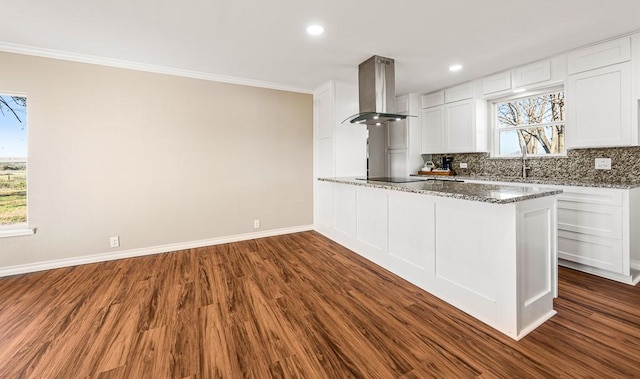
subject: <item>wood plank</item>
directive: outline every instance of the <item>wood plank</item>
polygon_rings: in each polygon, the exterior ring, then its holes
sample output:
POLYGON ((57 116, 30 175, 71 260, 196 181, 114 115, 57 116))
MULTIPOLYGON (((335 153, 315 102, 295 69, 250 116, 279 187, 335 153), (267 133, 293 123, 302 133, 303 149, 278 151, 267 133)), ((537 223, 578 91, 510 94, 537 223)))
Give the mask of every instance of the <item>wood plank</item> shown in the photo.
POLYGON ((518 343, 317 233, 305 232, 164 254, 60 269, 0 279, 0 378, 86 377, 111 378, 165 377, 186 378, 270 377, 275 378, 333 378, 337 377, 400 378, 450 377, 461 378, 522 378, 561 377, 640 378, 640 289, 564 268, 559 269, 559 298, 554 301, 558 314, 518 343))

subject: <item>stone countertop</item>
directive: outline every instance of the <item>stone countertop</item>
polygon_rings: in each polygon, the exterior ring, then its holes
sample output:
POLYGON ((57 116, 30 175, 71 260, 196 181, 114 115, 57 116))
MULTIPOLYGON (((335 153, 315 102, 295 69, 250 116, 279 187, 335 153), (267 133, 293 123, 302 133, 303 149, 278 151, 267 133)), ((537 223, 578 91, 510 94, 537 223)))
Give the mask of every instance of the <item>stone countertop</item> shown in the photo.
POLYGON ((423 194, 467 200, 498 204, 506 204, 536 198, 561 194, 563 190, 538 187, 520 187, 501 185, 470 183, 448 180, 434 180, 405 183, 395 183, 363 180, 352 178, 320 178, 317 180, 345 184, 423 194))
MULTIPOLYGON (((640 180, 636 181, 599 181, 589 180, 567 179, 535 178, 530 177, 525 179, 518 177, 492 176, 488 175, 461 176, 455 175, 457 176, 445 177, 449 180, 475 180, 488 181, 503 182, 524 183, 538 185, 555 185, 568 186, 591 187, 603 188, 630 189, 640 187, 640 180)), ((427 178, 433 178, 433 176, 423 175, 417 175, 411 175, 427 178)))

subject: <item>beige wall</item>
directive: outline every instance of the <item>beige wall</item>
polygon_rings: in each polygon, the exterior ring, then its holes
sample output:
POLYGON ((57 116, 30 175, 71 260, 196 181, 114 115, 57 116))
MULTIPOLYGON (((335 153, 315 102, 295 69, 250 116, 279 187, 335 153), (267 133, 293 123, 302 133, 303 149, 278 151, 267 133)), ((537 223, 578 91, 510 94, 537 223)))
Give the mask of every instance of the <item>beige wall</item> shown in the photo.
POLYGON ((312 95, 214 82, 0 52, 0 92, 26 94, 28 98, 29 178, 29 224, 37 229, 36 235, 0 239, 0 268, 10 266, 235 235, 254 232, 253 219, 261 219, 261 230, 285 228, 312 224, 312 95), (119 234, 122 245, 117 249, 109 249, 108 237, 119 234))

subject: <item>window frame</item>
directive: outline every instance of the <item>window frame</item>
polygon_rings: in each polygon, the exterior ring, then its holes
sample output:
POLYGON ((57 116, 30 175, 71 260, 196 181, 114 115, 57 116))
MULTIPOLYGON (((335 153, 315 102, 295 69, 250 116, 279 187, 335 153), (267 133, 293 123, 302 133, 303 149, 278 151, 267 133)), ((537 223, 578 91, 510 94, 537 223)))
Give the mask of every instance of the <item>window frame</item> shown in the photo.
MULTIPOLYGON (((30 129, 28 121, 29 117, 29 97, 26 93, 22 93, 11 91, 4 91, 0 90, 0 95, 4 97, 23 97, 27 98, 27 110, 24 117, 24 121, 26 126, 25 137, 27 142, 26 151, 26 156, 24 162, 27 168, 26 171, 26 180, 27 184, 26 189, 26 221, 10 224, 0 225, 0 238, 22 236, 35 234, 35 228, 30 228, 29 215, 29 160, 29 137, 30 129)), ((16 162, 22 163, 23 161, 12 160, 16 162)), ((12 161, 7 160, 7 163, 12 161)))
POLYGON ((526 154, 526 158, 550 158, 567 157, 566 135, 567 131, 566 108, 566 91, 564 86, 554 86, 533 90, 492 99, 489 106, 490 110, 489 122, 491 123, 491 147, 490 158, 522 158, 521 154, 502 155, 499 153, 500 143, 500 131, 518 130, 537 127, 552 126, 560 124, 564 125, 565 143, 565 148, 563 153, 545 154, 526 154), (531 124, 520 126, 506 127, 498 128, 497 108, 499 103, 503 103, 521 99, 533 97, 562 91, 565 95, 565 119, 562 121, 547 123, 531 124))

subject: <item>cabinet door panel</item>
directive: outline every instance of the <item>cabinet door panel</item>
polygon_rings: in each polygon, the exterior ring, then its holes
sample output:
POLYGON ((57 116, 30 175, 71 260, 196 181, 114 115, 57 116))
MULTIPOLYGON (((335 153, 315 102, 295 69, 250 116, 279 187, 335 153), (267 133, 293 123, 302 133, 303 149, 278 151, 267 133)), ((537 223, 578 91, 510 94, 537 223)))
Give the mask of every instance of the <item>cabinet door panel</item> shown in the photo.
POLYGON ((588 147, 621 146, 633 145, 631 129, 631 70, 629 62, 613 66, 569 76, 567 84, 567 142, 570 147, 588 147))
POLYGON ((408 196, 393 196, 389 198, 389 255, 395 260, 394 264, 401 272, 424 280, 429 275, 433 275, 435 250, 435 204, 427 198, 423 199, 417 196, 406 195, 408 196))
POLYGON ((507 90, 511 88, 511 72, 505 72, 498 74, 494 75, 483 78, 483 94, 489 94, 502 91, 507 90))
POLYGON ((617 63, 627 61, 631 58, 630 37, 626 37, 619 39, 610 41, 570 52, 567 57, 568 67, 568 73, 572 74, 598 68, 617 63))
POLYGON ((357 227, 357 239, 380 253, 385 253, 387 249, 388 228, 387 223, 387 196, 384 192, 375 189, 359 188, 357 192, 357 219, 356 223, 357 227))
POLYGON ((444 106, 439 106, 437 107, 429 108, 422 110, 421 119, 422 126, 421 149, 423 154, 440 153, 444 152, 443 143, 444 119, 444 106))
POLYGON ((421 107, 424 108, 428 108, 444 104, 445 98, 444 91, 439 91, 434 93, 423 95, 421 97, 421 107))
POLYGON ((446 152, 471 152, 475 150, 474 142, 473 109, 473 102, 468 100, 445 105, 445 110, 445 148, 446 152))
POLYGON ((558 229, 563 230, 603 237, 623 239, 622 231, 623 223, 622 208, 602 205, 574 203, 572 202, 558 201, 558 229))
POLYGON ((472 98, 473 94, 473 82, 469 82, 457 86, 448 88, 444 90, 445 99, 445 103, 449 103, 472 98))
POLYGON ((397 149, 395 150, 389 150, 386 152, 387 156, 387 166, 388 176, 393 177, 404 177, 408 175, 407 160, 407 149, 397 149))
POLYGON ((513 83, 515 88, 526 86, 531 84, 543 82, 551 79, 551 63, 549 59, 541 62, 538 62, 515 69, 513 73, 513 83))
POLYGON ((612 189, 588 188, 580 189, 581 192, 575 192, 579 190, 575 188, 566 188, 568 189, 563 188, 563 193, 557 195, 558 200, 561 200, 565 202, 574 202, 592 204, 597 204, 617 206, 623 206, 623 191, 612 189))
POLYGON ((622 241, 618 240, 559 230, 558 233, 558 258, 618 273, 623 273, 623 261, 622 257, 623 253, 622 241))
POLYGON ((334 230, 344 233, 347 237, 354 238, 356 235, 356 190, 355 186, 341 185, 334 185, 333 200, 334 230))
POLYGON ((407 132, 407 120, 403 120, 401 121, 389 122, 387 128, 387 148, 393 149, 402 148, 407 148, 408 137, 407 132))

